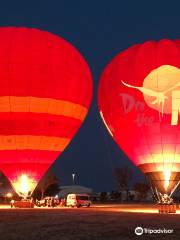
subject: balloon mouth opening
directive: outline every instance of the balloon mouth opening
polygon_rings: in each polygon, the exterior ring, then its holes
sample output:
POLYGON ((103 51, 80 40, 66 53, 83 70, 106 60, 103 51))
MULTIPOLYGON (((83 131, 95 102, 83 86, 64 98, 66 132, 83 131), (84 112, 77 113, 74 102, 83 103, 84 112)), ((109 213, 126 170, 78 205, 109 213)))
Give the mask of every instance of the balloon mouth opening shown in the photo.
POLYGON ((148 178, 150 182, 151 188, 154 196, 157 201, 162 204, 172 204, 173 202, 172 196, 175 191, 179 185, 180 183, 180 173, 178 172, 172 172, 169 170, 165 170, 161 172, 152 172, 146 173, 146 175, 148 178))
POLYGON ((13 187, 18 195, 24 199, 27 199, 25 198, 30 197, 34 190, 37 184, 37 182, 32 178, 26 174, 22 174, 19 176, 14 180, 12 182, 13 187))
POLYGON ((149 180, 151 187, 152 191, 153 189, 154 196, 158 195, 160 196, 165 194, 171 197, 175 191, 178 187, 180 182, 180 174, 179 167, 180 165, 176 163, 168 163, 159 162, 155 163, 146 163, 138 165, 138 166, 147 177, 149 180))

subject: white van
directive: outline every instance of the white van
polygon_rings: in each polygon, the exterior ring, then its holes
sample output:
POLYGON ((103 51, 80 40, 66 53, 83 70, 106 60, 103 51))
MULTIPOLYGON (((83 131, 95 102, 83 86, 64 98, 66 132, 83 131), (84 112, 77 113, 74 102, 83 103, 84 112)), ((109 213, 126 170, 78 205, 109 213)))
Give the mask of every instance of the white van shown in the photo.
POLYGON ((83 206, 90 207, 91 203, 90 198, 90 196, 86 194, 68 194, 67 197, 66 202, 66 206, 77 207, 79 207, 83 206))

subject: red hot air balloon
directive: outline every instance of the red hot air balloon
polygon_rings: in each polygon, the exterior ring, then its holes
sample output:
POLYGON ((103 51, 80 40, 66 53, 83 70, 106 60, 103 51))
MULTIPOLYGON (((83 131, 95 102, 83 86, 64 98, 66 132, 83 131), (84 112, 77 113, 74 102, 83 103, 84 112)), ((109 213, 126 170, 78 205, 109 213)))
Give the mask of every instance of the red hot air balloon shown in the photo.
POLYGON ((48 32, 34 29, 11 27, 1 27, 0 30, 0 132, 0 170, 7 176, 17 193, 21 195, 27 195, 31 193, 42 176, 53 162, 67 146, 82 123, 88 111, 92 95, 92 81, 89 69, 85 61, 78 51, 71 45, 63 39, 48 32))
POLYGON ((116 56, 105 69, 100 80, 98 95, 98 100, 100 113, 105 124, 113 138, 119 146, 127 155, 149 178, 160 199, 164 196, 171 195, 178 185, 180 181, 180 109, 180 40, 173 41, 164 39, 158 42, 154 41, 149 41, 142 44, 138 44, 131 47, 116 56))

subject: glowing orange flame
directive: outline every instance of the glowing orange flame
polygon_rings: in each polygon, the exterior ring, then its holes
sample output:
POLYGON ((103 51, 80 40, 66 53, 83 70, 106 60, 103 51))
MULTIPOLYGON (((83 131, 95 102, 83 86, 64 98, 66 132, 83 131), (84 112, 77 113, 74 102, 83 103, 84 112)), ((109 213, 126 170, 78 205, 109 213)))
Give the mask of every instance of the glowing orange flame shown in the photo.
POLYGON ((30 192, 31 194, 34 189, 36 185, 36 181, 35 181, 31 178, 25 174, 23 174, 16 180, 18 181, 14 181, 13 184, 14 187, 16 192, 20 195, 24 197, 27 197, 29 194, 30 192))
POLYGON ((164 180, 165 178, 164 183, 164 187, 167 192, 167 188, 168 189, 170 183, 171 171, 169 170, 164 170, 163 174, 164 172, 164 180))

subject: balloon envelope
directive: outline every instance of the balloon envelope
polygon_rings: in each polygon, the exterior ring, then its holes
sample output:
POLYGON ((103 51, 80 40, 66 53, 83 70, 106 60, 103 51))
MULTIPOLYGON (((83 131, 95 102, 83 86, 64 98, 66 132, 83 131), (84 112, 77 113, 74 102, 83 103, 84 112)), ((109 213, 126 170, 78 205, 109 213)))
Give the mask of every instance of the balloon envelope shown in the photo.
POLYGON ((89 69, 84 59, 76 49, 62 38, 47 32, 34 29, 10 27, 0 28, 0 81, 1 85, 0 90, 0 168, 10 181, 15 189, 20 194, 26 194, 33 191, 37 183, 52 163, 65 148, 69 143, 82 123, 87 113, 90 103, 92 95, 92 81, 89 69))
POLYGON ((105 69, 100 80, 98 95, 99 110, 105 124, 113 138, 119 146, 127 155, 143 172, 149 176, 154 186, 163 194, 169 194, 174 191, 180 180, 180 122, 179 118, 180 106, 180 40, 172 41, 164 39, 158 42, 154 41, 149 41, 143 44, 138 44, 129 48, 115 57, 105 69))

